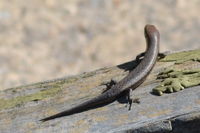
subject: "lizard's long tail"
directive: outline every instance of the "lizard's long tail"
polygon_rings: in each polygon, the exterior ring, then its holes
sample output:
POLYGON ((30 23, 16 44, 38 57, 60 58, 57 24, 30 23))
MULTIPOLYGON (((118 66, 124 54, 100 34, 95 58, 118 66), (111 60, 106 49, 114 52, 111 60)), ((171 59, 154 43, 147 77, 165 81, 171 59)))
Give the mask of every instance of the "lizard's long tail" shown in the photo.
POLYGON ((112 102, 114 100, 115 100, 116 97, 115 96, 107 95, 111 93, 108 92, 112 90, 111 89, 106 92, 100 95, 99 96, 92 99, 83 103, 72 108, 62 112, 40 120, 41 121, 43 122, 46 121, 57 118, 64 116, 71 115, 75 113, 79 113, 84 111, 97 107, 95 106, 100 106, 100 105, 112 102))

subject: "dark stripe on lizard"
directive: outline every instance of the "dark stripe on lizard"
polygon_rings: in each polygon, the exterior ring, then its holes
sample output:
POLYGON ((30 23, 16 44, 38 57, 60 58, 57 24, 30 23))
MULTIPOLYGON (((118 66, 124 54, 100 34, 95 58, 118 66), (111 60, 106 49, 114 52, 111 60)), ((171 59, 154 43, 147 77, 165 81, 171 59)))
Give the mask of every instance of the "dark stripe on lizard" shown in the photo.
POLYGON ((145 52, 144 57, 138 66, 130 72, 127 76, 117 83, 110 88, 112 89, 110 89, 104 93, 90 100, 83 103, 72 108, 62 112, 48 117, 40 120, 41 121, 45 121, 53 119, 64 116, 71 115, 75 113, 79 113, 90 109, 100 105, 102 104, 109 103, 113 101, 123 92, 127 90, 134 89, 135 89, 141 84, 142 84, 151 71, 156 62, 159 50, 159 41, 160 37, 159 32, 154 25, 146 25, 144 29, 144 32, 146 40, 147 47, 145 52))

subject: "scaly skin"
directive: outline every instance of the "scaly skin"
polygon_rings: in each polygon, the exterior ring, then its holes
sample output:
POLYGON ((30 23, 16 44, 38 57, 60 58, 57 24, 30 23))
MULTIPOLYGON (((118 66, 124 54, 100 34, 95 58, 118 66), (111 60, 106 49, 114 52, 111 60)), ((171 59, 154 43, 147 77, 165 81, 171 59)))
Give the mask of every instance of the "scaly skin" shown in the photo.
POLYGON ((144 31, 147 45, 147 49, 145 53, 144 57, 138 66, 133 70, 124 78, 120 81, 114 85, 107 91, 99 96, 96 97, 90 100, 83 103, 72 108, 62 112, 49 117, 45 118, 39 121, 45 121, 53 119, 64 116, 71 115, 75 113, 79 113, 90 109, 103 104, 112 102, 113 101, 123 92, 131 89, 135 89, 141 84, 142 84, 151 71, 156 62, 159 50, 159 39, 160 37, 159 32, 154 25, 146 25, 144 31))

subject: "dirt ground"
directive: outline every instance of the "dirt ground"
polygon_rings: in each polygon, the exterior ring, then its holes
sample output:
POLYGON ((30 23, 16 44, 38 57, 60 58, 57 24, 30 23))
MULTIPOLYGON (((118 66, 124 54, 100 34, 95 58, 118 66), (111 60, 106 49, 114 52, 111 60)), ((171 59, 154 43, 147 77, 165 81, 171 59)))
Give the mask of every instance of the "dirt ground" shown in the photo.
POLYGON ((134 59, 136 55, 144 51, 146 46, 143 31, 145 24, 153 24, 157 26, 161 34, 161 51, 172 51, 190 49, 200 48, 200 19, 199 15, 200 9, 200 0, 194 0, 189 1, 185 0, 150 0, 146 1, 136 0, 51 0, 1 0, 0 5, 0 90, 12 87, 35 82, 73 75, 86 71, 91 71, 103 67, 112 66, 134 59))

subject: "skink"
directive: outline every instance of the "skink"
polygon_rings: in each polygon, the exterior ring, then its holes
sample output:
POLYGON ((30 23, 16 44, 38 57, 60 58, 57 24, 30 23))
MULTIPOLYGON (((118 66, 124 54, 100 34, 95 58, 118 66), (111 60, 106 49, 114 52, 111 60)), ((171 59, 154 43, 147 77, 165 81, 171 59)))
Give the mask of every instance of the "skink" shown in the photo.
POLYGON ((45 121, 53 119, 64 116, 70 115, 75 113, 79 113, 81 112, 102 104, 109 103, 115 100, 121 93, 131 89, 135 89, 141 84, 142 84, 151 71, 154 66, 156 62, 159 51, 159 44, 160 36, 159 32, 154 25, 146 25, 144 29, 145 39, 146 37, 146 42, 147 46, 146 51, 142 60, 137 67, 130 72, 127 76, 117 83, 110 88, 109 90, 102 94, 90 100, 83 103, 72 108, 62 112, 48 117, 40 120, 41 121, 45 121))

